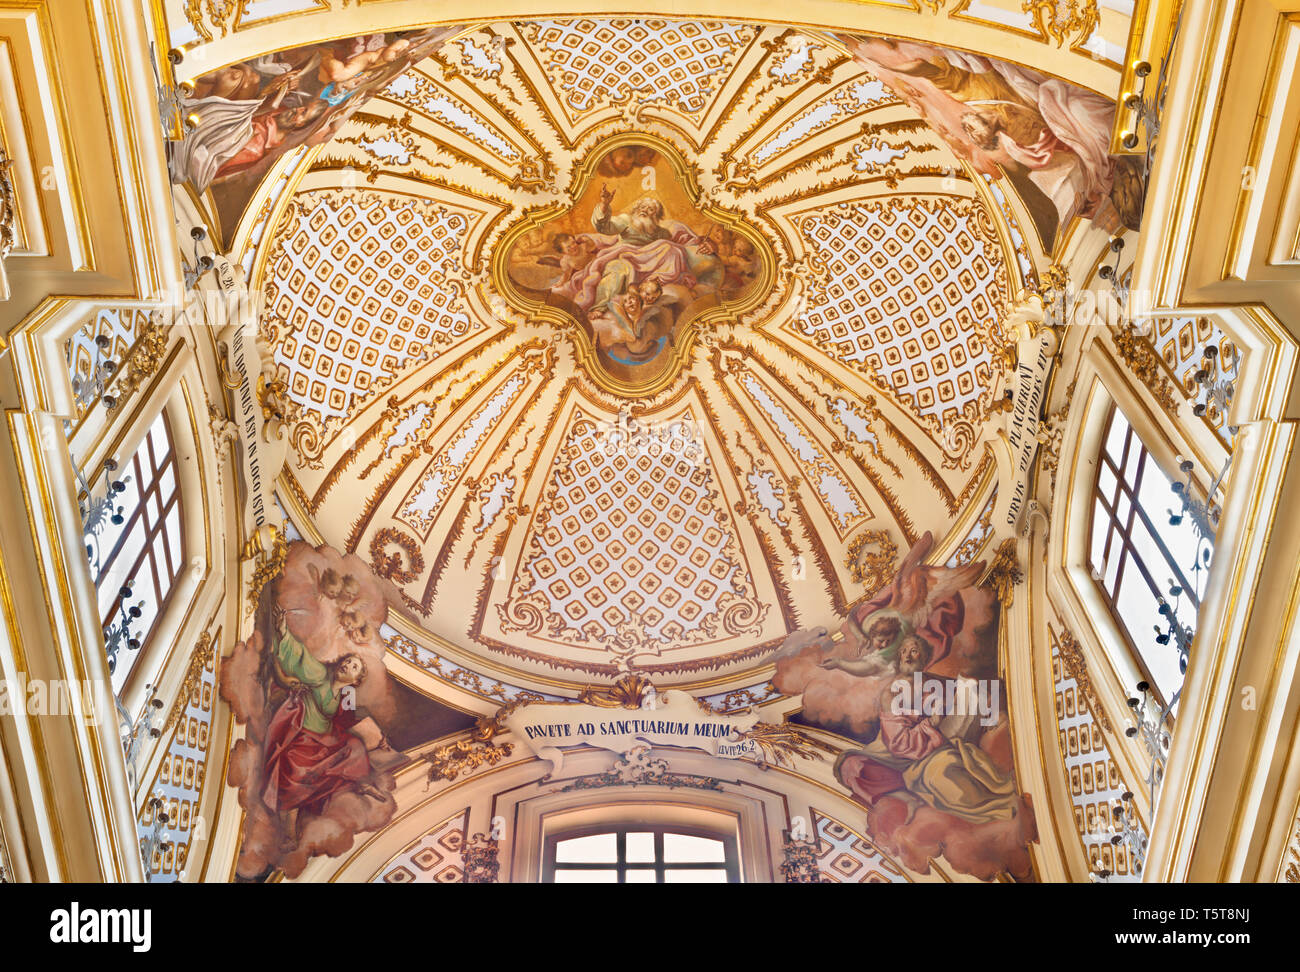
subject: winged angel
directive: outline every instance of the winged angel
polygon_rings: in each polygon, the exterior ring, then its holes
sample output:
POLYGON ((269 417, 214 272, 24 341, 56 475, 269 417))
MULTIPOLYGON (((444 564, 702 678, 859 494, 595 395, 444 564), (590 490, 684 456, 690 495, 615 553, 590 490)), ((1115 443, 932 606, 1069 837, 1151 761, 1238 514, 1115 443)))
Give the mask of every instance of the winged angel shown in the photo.
POLYGON ((927 532, 907 555, 891 585, 847 614, 838 639, 821 630, 793 634, 777 657, 774 684, 783 693, 803 695, 802 719, 858 741, 862 745, 841 754, 835 765, 836 779, 868 809, 869 834, 919 872, 927 872, 929 859, 943 854, 959 869, 988 879, 1003 871, 1021 879, 1032 875, 1025 845, 1037 836, 1031 807, 1017 791, 1008 727, 996 674, 998 604, 993 591, 979 585, 983 562, 952 568, 924 564, 934 540, 927 532), (971 698, 977 685, 981 700, 993 700, 990 706, 954 705, 954 700, 971 698))

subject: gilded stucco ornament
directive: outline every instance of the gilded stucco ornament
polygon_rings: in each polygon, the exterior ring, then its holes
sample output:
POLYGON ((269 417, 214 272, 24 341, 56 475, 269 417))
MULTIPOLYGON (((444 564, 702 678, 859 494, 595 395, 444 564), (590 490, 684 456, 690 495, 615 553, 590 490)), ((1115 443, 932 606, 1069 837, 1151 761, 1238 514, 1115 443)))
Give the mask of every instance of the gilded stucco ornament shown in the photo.
POLYGON ((608 688, 602 689, 589 687, 580 692, 579 701, 601 707, 635 709, 640 708, 647 696, 655 692, 650 680, 642 676, 626 674, 608 688))
POLYGON ((783 859, 780 868, 785 883, 833 883, 829 878, 822 875, 818 863, 818 851, 819 841, 815 839, 797 840, 788 831, 783 834, 783 859))
POLYGON ((1158 403, 1173 419, 1178 417, 1178 395, 1155 349, 1147 337, 1145 331, 1136 326, 1121 325, 1111 330, 1115 347, 1121 359, 1139 382, 1147 388, 1158 403))
POLYGON ((511 743, 498 744, 471 739, 461 739, 435 748, 423 757, 429 766, 427 777, 429 783, 439 780, 451 781, 484 765, 495 765, 514 751, 511 743))
POLYGON ((1075 681, 1089 712, 1107 732, 1112 731, 1111 723, 1092 683, 1081 646, 1076 638, 1068 632, 1062 631, 1058 651, 1061 664, 1066 675, 1075 681))
POLYGON ((172 329, 161 311, 153 311, 141 326, 137 340, 126 357, 124 368, 115 384, 114 404, 110 407, 110 411, 120 407, 123 402, 157 373, 165 355, 172 329))
POLYGON ((857 534, 849 544, 844 563, 849 569, 854 582, 864 585, 864 594, 870 596, 882 588, 896 573, 898 547, 886 531, 873 530, 857 534), (875 545, 874 551, 867 548, 875 545))
MULTIPOLYGON (((0 299, 8 299, 8 290, 3 265, 15 246, 17 237, 17 199, 11 176, 12 163, 4 149, 0 146, 0 299)), ((0 350, 4 347, 4 339, 0 336, 0 350)))
POLYGON ((201 685, 203 670, 212 662, 216 646, 215 640, 210 632, 204 631, 193 649, 180 687, 168 716, 160 730, 164 735, 178 724, 188 704, 197 697, 201 685))
POLYGON ((288 554, 288 539, 284 529, 273 524, 263 523, 244 544, 241 555, 241 562, 252 564, 252 572, 248 586, 246 613, 251 615, 256 611, 262 592, 267 585, 282 573, 288 554))
POLYGON ((1035 24, 1045 38, 1050 38, 1059 48, 1069 39, 1075 44, 1082 43, 1092 35, 1100 20, 1097 0, 1024 0, 1021 7, 1024 12, 1032 14, 1035 24))
POLYGON ((1013 538, 1007 538, 997 548, 987 574, 988 581, 995 591, 1004 611, 1012 605, 1015 588, 1024 581, 1024 572, 1018 556, 1017 541, 1013 538))
POLYGON ((462 851, 464 866, 464 883, 497 883, 500 869, 499 850, 499 839, 480 832, 475 834, 464 846, 462 851))

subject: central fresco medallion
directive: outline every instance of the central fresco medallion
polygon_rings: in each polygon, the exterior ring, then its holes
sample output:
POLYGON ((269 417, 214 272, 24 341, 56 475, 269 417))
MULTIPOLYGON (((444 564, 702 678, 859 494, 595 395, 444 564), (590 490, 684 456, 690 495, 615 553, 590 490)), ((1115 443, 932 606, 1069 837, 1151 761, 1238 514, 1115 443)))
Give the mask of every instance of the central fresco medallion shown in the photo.
POLYGON ((533 317, 575 327, 580 360, 599 384, 618 395, 641 396, 661 389, 675 377, 688 357, 696 335, 716 322, 729 321, 760 304, 768 296, 775 276, 773 252, 763 237, 736 214, 700 203, 700 191, 675 148, 660 138, 631 133, 600 143, 575 170, 571 208, 551 207, 528 215, 503 238, 494 263, 494 283, 514 306, 533 317))

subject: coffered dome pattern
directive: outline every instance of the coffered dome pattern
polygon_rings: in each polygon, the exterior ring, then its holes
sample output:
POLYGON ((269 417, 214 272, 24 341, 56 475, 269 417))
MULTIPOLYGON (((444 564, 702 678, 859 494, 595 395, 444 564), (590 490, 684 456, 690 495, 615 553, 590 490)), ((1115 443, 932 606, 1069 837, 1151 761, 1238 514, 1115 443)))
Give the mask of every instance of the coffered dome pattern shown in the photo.
POLYGON ((331 546, 359 553, 402 591, 401 636, 458 661, 486 660, 520 684, 576 684, 629 667, 668 682, 707 678, 748 685, 791 629, 828 623, 867 591, 855 562, 888 542, 904 548, 926 531, 948 537, 971 503, 986 505, 993 476, 980 441, 1002 380, 1003 321, 1023 284, 1000 206, 917 116, 829 37, 778 28, 650 20, 493 24, 450 41, 365 105, 314 158, 253 261, 269 312, 263 327, 291 401, 290 500, 331 546), (776 260, 765 289, 741 312, 705 315, 687 336, 680 367, 648 394, 631 394, 585 363, 575 322, 530 311, 498 276, 498 249, 517 239, 534 279, 580 271, 541 228, 519 236, 521 221, 572 210, 578 233, 604 187, 619 187, 615 215, 639 193, 660 199, 661 226, 692 226, 701 268, 752 266, 763 248, 776 260), (652 171, 665 152, 684 160, 683 201, 652 171), (581 171, 594 188, 579 200, 581 171), (612 135, 631 147, 608 154, 612 135), (732 242, 752 233, 761 249, 732 242))

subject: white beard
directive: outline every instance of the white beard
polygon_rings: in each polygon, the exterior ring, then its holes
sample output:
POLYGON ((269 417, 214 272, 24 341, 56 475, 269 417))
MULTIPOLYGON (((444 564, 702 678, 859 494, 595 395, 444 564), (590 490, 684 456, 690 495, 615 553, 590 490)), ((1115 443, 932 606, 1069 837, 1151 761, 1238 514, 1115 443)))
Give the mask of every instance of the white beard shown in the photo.
POLYGON ((631 216, 629 224, 629 228, 640 234, 650 236, 654 234, 658 227, 658 222, 656 218, 646 213, 636 213, 631 216))

